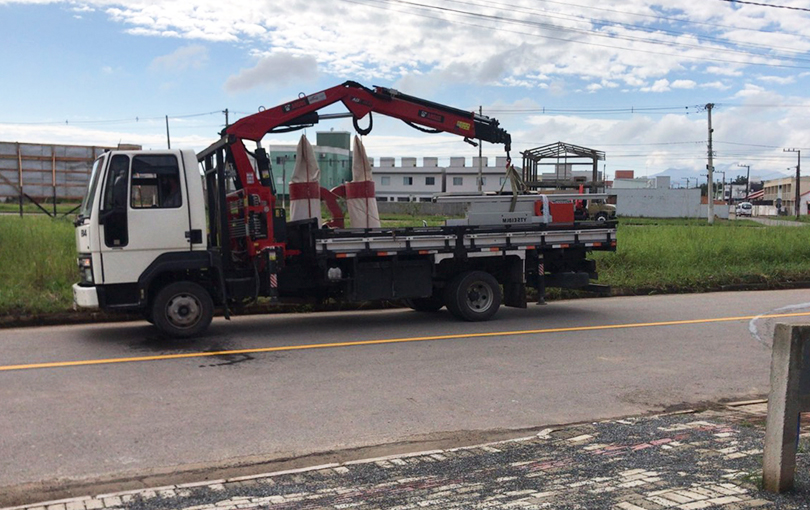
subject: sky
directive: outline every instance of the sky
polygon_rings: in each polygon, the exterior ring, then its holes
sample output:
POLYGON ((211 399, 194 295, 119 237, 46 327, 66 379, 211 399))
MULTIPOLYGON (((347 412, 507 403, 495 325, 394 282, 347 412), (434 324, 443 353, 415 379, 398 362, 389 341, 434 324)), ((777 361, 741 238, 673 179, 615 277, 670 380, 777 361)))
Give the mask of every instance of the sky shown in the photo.
MULTIPOLYGON (((709 136, 707 105, 712 104, 714 166, 729 180, 750 168, 751 176, 793 175, 799 155, 792 148, 810 153, 810 0, 702 1, 599 0, 228 0, 169 1, 165 0, 0 0, 0 27, 5 49, 0 54, 0 141, 93 145, 139 144, 150 149, 165 149, 167 115, 172 148, 203 149, 218 138, 228 108, 230 121, 351 80, 398 89, 404 93, 493 117, 513 136, 512 158, 519 167, 521 151, 560 141, 604 151, 607 159, 599 165, 610 177, 618 170, 634 170, 637 176, 667 174, 705 179, 709 136)), ((476 157, 479 151, 452 134, 423 134, 396 120, 375 116, 373 131, 362 139, 370 157, 476 157)), ((350 119, 320 122, 305 133, 313 140, 316 131, 353 130, 350 119)), ((263 145, 296 143, 301 132, 264 137, 263 145)), ((501 145, 484 144, 483 156, 504 156, 501 145)))

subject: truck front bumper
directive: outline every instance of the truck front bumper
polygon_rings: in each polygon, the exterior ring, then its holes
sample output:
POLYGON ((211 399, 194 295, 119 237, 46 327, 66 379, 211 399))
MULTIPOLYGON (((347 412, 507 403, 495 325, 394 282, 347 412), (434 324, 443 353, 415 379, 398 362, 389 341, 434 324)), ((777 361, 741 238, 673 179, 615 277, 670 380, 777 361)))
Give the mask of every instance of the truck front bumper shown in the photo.
POLYGON ((74 305, 80 308, 98 308, 99 304, 98 295, 96 287, 83 287, 78 284, 74 284, 72 287, 73 291, 74 305))

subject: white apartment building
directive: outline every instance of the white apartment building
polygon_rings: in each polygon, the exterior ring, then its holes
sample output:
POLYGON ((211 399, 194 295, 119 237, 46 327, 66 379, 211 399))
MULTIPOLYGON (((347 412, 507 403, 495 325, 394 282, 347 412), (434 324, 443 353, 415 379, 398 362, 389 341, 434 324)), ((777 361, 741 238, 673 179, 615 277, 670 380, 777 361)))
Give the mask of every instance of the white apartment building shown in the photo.
MULTIPOLYGON (((538 174, 538 181, 542 183, 562 181, 591 182, 593 175, 593 170, 575 170, 573 164, 569 163, 557 163, 553 165, 554 171, 545 172, 538 174)), ((597 180, 601 181, 603 177, 602 171, 597 171, 597 180)))
MULTIPOLYGON (((401 158, 400 166, 395 166, 395 158, 383 157, 377 162, 370 157, 377 200, 393 202, 430 202, 435 195, 443 193, 478 193, 479 158, 475 157, 468 161, 463 157, 451 157, 449 166, 439 166, 437 157, 423 157, 420 166, 416 158, 410 157, 401 158)), ((483 191, 499 191, 503 185, 503 191, 511 191, 511 186, 506 177, 506 157, 496 157, 494 166, 489 166, 489 158, 480 158, 483 191)))

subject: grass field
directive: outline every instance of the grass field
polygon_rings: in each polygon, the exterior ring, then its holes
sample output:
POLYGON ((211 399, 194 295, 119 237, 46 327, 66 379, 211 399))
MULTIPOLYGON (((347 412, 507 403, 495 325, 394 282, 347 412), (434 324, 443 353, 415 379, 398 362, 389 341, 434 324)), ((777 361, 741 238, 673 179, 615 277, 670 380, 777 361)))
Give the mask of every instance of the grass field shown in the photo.
MULTIPOLYGON (((618 252, 595 252, 601 283, 612 285, 616 290, 625 293, 690 292, 713 290, 729 285, 754 283, 774 287, 794 281, 810 281, 810 229, 790 227, 765 227, 755 222, 745 220, 719 221, 711 228, 705 221, 689 220, 621 219, 618 233, 618 252)), ((0 216, 0 314, 43 314, 69 310, 72 305, 71 285, 78 279, 73 226, 68 220, 32 216, 0 216)), ((424 219, 430 225, 440 225, 445 218, 404 215, 384 215, 384 226, 421 226, 424 219)))
POLYGON ((810 215, 803 215, 798 216, 798 220, 795 215, 781 216, 767 216, 767 218, 775 220, 784 221, 789 221, 805 223, 810 223, 810 215))
POLYGON ((71 307, 72 299, 71 285, 78 279, 73 224, 67 219, 55 220, 48 217, 31 215, 22 217, 10 216, 0 216, 0 315, 34 313, 47 313, 67 310, 71 307))
POLYGON ((604 283, 626 290, 691 292, 716 289, 721 286, 750 283, 767 284, 775 286, 781 282, 810 281, 810 232, 804 228, 782 227, 764 227, 756 222, 744 221, 719 221, 711 228, 704 222, 700 224, 674 224, 669 222, 638 225, 633 223, 620 225, 617 236, 618 251, 614 253, 597 253, 598 269, 604 283))

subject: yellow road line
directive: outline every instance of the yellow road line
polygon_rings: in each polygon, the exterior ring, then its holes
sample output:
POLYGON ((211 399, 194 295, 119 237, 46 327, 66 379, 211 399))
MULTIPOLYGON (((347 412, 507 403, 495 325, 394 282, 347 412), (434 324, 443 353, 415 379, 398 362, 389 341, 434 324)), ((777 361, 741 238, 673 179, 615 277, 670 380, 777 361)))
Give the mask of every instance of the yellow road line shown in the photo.
POLYGON ((810 316, 810 312, 757 315, 659 322, 590 326, 478 333, 468 333, 419 337, 386 339, 331 343, 298 345, 205 352, 200 352, 134 357, 55 362, 0 366, 0 372, 6 371, 83 366, 192 358, 242 354, 250 354, 287 351, 374 345, 467 338, 473 338, 586 331, 684 325, 738 321, 756 319, 810 316))

